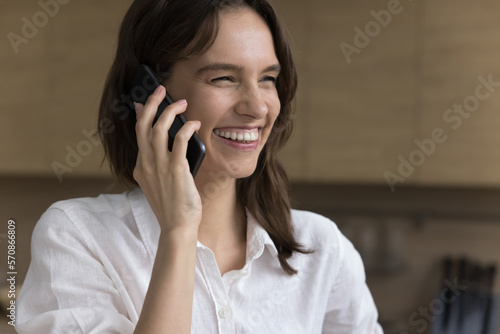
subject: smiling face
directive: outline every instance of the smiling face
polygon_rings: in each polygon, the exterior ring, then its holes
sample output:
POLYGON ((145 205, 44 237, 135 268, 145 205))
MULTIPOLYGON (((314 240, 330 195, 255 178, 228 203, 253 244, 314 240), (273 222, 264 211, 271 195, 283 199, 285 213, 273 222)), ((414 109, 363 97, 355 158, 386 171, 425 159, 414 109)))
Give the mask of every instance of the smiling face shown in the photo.
POLYGON ((281 67, 275 53, 272 35, 264 20, 256 13, 248 8, 236 10, 224 10, 220 15, 220 22, 218 34, 212 46, 204 54, 178 62, 173 67, 171 76, 165 84, 167 90, 175 100, 185 98, 188 102, 188 108, 185 115, 188 120, 201 120, 201 128, 198 133, 207 148, 207 154, 198 174, 223 171, 233 178, 241 178, 249 176, 254 172, 259 155, 268 139, 275 121, 280 111, 280 103, 275 83, 281 67))

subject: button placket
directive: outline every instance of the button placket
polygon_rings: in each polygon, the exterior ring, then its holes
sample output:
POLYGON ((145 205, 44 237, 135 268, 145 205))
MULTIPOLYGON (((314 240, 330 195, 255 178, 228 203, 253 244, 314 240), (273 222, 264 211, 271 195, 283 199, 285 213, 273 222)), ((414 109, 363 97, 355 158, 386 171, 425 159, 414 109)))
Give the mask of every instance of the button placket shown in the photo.
POLYGON ((200 254, 202 258, 201 264, 204 277, 207 284, 214 303, 219 325, 220 333, 234 333, 234 320, 232 316, 232 312, 230 306, 228 294, 219 270, 214 254, 210 249, 206 248, 200 254))

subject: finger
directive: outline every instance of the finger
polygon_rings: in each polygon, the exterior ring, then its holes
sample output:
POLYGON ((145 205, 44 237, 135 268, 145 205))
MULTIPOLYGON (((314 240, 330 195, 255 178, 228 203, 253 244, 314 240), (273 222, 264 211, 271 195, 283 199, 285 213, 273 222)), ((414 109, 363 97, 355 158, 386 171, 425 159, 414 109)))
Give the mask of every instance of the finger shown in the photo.
POLYGON ((136 115, 136 120, 138 116, 142 111, 144 107, 144 105, 140 103, 134 102, 134 104, 136 115))
POLYGON ((159 105, 163 99, 165 95, 165 91, 164 87, 160 85, 148 99, 145 105, 144 105, 137 114, 137 103, 136 106, 136 117, 137 115, 136 131, 138 142, 139 148, 145 149, 147 145, 150 146, 151 128, 153 120, 159 105))
MULTIPOLYGON (((147 130, 141 128, 140 123, 136 122, 135 126, 136 136, 138 147, 138 152, 136 160, 136 165, 134 169, 141 169, 144 165, 144 161, 146 161, 154 159, 154 154, 148 139, 149 136, 147 130)), ((136 120, 141 118, 144 110, 144 105, 139 103, 135 103, 136 120)))
POLYGON ((151 127, 159 106, 164 99, 166 94, 165 86, 159 85, 155 90, 148 98, 145 104, 145 109, 142 120, 143 122, 149 124, 149 127, 151 127))
POLYGON ((137 121, 135 127, 138 146, 139 150, 136 165, 150 161, 146 165, 154 163, 154 154, 151 143, 151 125, 158 107, 165 95, 165 88, 160 85, 148 99, 145 105, 137 103, 136 106, 136 117, 137 121))
POLYGON ((136 120, 135 127, 136 135, 139 148, 140 148, 143 146, 143 142, 142 137, 140 134, 140 127, 138 124, 137 120, 142 117, 143 109, 144 111, 144 106, 143 104, 134 102, 136 120))
MULTIPOLYGON (((153 155, 150 145, 148 145, 147 141, 141 133, 140 129, 136 121, 135 128, 138 146, 138 153, 136 159, 136 163, 133 172, 133 178, 142 186, 142 178, 144 170, 144 161, 151 160, 147 157, 153 155)), ((142 117, 142 113, 144 108, 143 104, 134 102, 134 104, 136 115, 136 119, 142 117)))
POLYGON ((177 164, 184 162, 187 163, 186 157, 188 144, 189 139, 193 136, 193 134, 201 128, 201 122, 195 120, 186 122, 183 126, 177 133, 173 144, 172 153, 172 163, 177 164))
POLYGON ((158 163, 162 164, 166 162, 166 160, 168 153, 168 141, 169 139, 168 132, 174 121, 175 116, 185 111, 187 107, 187 103, 186 100, 180 100, 169 106, 165 109, 153 127, 152 134, 152 140, 153 150, 158 163))

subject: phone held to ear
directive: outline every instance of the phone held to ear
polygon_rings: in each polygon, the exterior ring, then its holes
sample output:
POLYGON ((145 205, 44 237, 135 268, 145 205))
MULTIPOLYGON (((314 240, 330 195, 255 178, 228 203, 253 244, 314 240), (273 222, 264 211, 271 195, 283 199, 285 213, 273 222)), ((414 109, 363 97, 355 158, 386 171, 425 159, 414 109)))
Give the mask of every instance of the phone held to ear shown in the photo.
MULTIPOLYGON (((153 70, 148 66, 143 64, 139 66, 138 70, 134 79, 131 90, 128 96, 128 104, 131 111, 131 117, 136 121, 134 102, 144 104, 150 96, 160 84, 153 70)), ((206 152, 205 147, 198 134, 195 132, 188 142, 187 154, 187 158, 193 178, 198 171, 205 156, 206 152)), ((176 115, 172 125, 168 132, 169 137, 168 146, 169 151, 172 150, 174 139, 176 134, 179 130, 187 121, 183 114, 176 115)), ((152 125, 154 125, 166 107, 174 102, 167 91, 166 96, 159 106, 152 125)))

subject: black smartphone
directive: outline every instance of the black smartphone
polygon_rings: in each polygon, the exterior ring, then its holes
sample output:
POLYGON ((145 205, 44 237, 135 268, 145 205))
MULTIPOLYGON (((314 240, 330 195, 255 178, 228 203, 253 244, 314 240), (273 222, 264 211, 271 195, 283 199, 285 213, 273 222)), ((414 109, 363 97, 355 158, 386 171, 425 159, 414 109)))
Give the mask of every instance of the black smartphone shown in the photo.
MULTIPOLYGON (((141 64, 137 71, 128 96, 128 104, 131 111, 131 117, 136 121, 134 102, 138 103, 145 104, 148 98, 160 84, 154 71, 147 65, 141 64)), ((206 152, 205 147, 198 134, 195 132, 188 142, 187 155, 187 159, 190 167, 190 171, 194 178, 198 171, 205 156, 206 152)), ((176 133, 188 120, 181 114, 176 115, 172 125, 168 132, 169 137, 168 148, 171 152, 176 133)), ((166 97, 160 104, 153 122, 153 126, 166 107, 174 102, 166 91, 166 97)))

